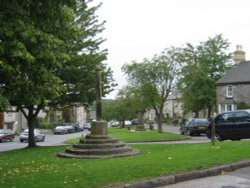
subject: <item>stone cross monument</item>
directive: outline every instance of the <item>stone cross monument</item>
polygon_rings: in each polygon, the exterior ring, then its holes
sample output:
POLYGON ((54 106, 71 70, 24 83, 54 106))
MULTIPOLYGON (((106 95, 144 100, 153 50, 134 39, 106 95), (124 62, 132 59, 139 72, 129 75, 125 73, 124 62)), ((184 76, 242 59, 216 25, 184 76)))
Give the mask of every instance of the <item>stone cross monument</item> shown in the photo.
POLYGON ((64 151, 57 154, 59 157, 72 158, 95 159, 105 158, 120 157, 134 156, 140 154, 140 151, 136 149, 130 147, 125 143, 116 138, 114 138, 108 135, 108 129, 107 122, 102 119, 102 98, 101 75, 101 68, 97 67, 96 70, 96 121, 93 121, 91 125, 91 133, 87 135, 80 138, 79 143, 73 144, 72 146, 68 146, 64 151))
POLYGON ((102 120, 102 90, 101 69, 102 68, 98 67, 96 69, 96 121, 93 121, 91 125, 91 135, 94 136, 104 136, 104 137, 108 135, 107 130, 107 122, 102 120))

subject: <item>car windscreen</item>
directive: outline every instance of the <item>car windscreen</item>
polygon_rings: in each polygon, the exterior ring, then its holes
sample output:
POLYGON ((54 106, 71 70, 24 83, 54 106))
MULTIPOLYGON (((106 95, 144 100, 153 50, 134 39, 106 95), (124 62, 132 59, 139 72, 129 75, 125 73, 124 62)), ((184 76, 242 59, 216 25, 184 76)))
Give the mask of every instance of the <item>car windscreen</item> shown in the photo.
POLYGON ((194 119, 194 124, 197 125, 207 125, 208 121, 207 119, 194 119))

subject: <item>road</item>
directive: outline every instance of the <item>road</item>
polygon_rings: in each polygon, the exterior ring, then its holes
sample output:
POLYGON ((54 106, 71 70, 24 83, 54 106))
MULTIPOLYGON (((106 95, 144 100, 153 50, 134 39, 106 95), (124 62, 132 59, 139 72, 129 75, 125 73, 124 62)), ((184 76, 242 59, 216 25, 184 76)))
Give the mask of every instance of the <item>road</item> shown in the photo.
MULTIPOLYGON (((43 142, 37 142, 37 145, 40 146, 50 146, 63 145, 65 144, 64 141, 71 138, 79 137, 83 134, 84 135, 88 133, 88 131, 84 131, 82 132, 74 133, 70 134, 60 135, 53 135, 53 134, 49 132, 45 134, 45 141, 43 142)), ((8 142, 0 143, 0 152, 5 151, 11 150, 24 148, 27 147, 28 143, 26 142, 21 143, 19 140, 19 136, 16 136, 13 142, 8 142)))
MULTIPOLYGON (((37 145, 44 146, 52 146, 61 145, 65 144, 64 141, 71 138, 80 137, 82 133, 84 135, 90 132, 86 131, 71 134, 61 135, 53 135, 51 132, 47 132, 45 142, 37 142, 37 145)), ((19 149, 27 147, 28 144, 24 142, 25 143, 20 143, 19 138, 19 136, 16 136, 13 142, 8 142, 0 143, 0 152, 5 151, 16 149, 19 149)), ((166 142, 163 143, 167 144, 175 144, 192 143, 196 143, 209 142, 209 140, 206 136, 202 135, 204 136, 193 136, 192 139, 188 140, 166 142)), ((168 132, 170 132, 179 134, 179 127, 167 125, 168 126, 163 126, 163 131, 168 132)), ((159 144, 157 142, 153 144, 159 144)))

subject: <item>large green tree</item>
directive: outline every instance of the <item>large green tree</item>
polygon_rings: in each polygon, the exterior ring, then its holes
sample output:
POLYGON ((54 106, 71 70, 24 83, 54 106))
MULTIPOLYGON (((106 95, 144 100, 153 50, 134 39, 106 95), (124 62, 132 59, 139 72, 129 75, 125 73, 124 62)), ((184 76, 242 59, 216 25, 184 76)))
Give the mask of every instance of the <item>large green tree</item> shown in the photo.
POLYGON ((188 43, 183 50, 183 60, 182 77, 179 81, 179 87, 182 93, 182 97, 184 105, 184 110, 187 112, 191 111, 194 112, 196 117, 198 116, 198 112, 202 110, 207 110, 208 119, 211 115, 212 108, 215 108, 216 102, 216 90, 215 83, 224 73, 229 67, 228 63, 231 58, 231 54, 229 52, 229 42, 220 35, 216 35, 215 37, 211 38, 204 42, 200 42, 200 45, 194 46, 188 43))
MULTIPOLYGON (((104 41, 100 38, 95 37, 103 30, 103 23, 99 24, 95 12, 98 7, 89 7, 88 2, 77 0, 56 0, 52 1, 30 0, 20 0, 10 1, 4 0, 0 2, 0 67, 0 92, 5 100, 6 99, 11 107, 21 111, 27 120, 29 129, 29 143, 28 147, 36 147, 34 136, 34 122, 39 112, 47 106, 56 106, 71 105, 75 103, 91 103, 94 99, 93 97, 95 89, 95 75, 94 70, 96 65, 100 65, 106 56, 106 52, 99 49, 99 45, 104 41)), ((109 69, 105 69, 105 65, 102 66, 106 72, 104 82, 111 78, 111 73, 109 69)), ((111 86, 106 82, 105 86, 106 90, 111 86)))
POLYGON ((176 82, 178 78, 180 69, 180 48, 171 47, 166 49, 161 53, 156 55, 151 59, 145 59, 141 62, 134 61, 129 64, 125 64, 123 67, 123 71, 127 74, 129 83, 133 87, 138 88, 140 96, 143 101, 147 101, 150 105, 148 106, 155 110, 158 126, 158 132, 162 132, 163 114, 164 107, 168 97, 175 87, 176 82))

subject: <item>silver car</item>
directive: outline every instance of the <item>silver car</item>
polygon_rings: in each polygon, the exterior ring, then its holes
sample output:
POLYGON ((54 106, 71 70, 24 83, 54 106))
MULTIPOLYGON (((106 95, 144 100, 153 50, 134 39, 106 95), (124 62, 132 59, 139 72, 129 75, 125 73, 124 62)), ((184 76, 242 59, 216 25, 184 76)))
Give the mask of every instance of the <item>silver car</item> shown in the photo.
MULTIPOLYGON (((45 134, 39 129, 34 129, 34 133, 35 141, 37 142, 41 141, 42 143, 45 139, 45 134)), ((21 133, 20 138, 20 142, 28 141, 28 139, 29 129, 26 129, 21 133)))

